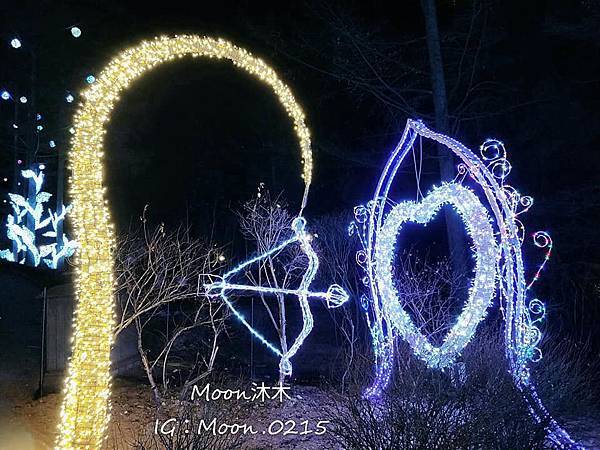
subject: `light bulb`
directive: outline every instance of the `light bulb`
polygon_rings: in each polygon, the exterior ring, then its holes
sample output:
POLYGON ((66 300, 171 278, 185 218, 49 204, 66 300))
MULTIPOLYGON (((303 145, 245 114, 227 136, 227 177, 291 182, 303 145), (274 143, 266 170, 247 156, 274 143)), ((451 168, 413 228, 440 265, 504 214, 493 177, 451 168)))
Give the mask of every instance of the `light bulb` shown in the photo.
POLYGON ((75 26, 73 26, 70 30, 73 37, 75 38, 79 38, 81 35, 82 34, 81 29, 75 26))
POLYGON ((21 47, 21 41, 17 38, 13 38, 10 43, 13 48, 17 49, 21 47))

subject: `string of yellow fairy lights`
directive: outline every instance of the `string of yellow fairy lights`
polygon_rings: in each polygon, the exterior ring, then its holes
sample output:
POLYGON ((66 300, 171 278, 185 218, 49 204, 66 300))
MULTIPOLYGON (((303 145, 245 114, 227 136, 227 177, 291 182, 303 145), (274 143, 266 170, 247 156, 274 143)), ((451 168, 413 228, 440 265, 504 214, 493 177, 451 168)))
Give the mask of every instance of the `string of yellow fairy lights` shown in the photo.
POLYGON ((156 66, 186 56, 225 59, 269 85, 293 122, 294 128, 301 151, 305 189, 302 204, 304 208, 312 176, 312 159, 310 134, 305 122, 305 116, 289 88, 267 64, 247 51, 225 40, 191 35, 182 35, 169 38, 161 37, 124 50, 108 63, 94 82, 82 95, 83 101, 74 118, 74 132, 69 160, 72 177, 70 181, 73 209, 72 217, 76 239, 80 245, 77 254, 76 294, 78 299, 75 317, 73 344, 61 413, 57 449, 99 449, 105 440, 110 414, 110 350, 113 338, 114 314, 114 290, 113 261, 114 235, 107 203, 104 197, 103 148, 106 126, 119 96, 131 83, 156 66))

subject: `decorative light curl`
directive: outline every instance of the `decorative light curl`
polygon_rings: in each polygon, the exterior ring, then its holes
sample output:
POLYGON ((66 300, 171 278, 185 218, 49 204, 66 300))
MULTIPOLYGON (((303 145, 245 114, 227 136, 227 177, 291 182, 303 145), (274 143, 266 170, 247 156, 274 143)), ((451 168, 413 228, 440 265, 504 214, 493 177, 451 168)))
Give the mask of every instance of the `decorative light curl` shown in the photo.
POLYGON ((526 289, 528 290, 538 281, 541 272, 547 263, 551 256, 552 252, 553 243, 552 239, 548 233, 544 231, 536 231, 532 237, 535 245, 540 248, 545 248, 546 250, 543 261, 539 266, 536 272, 528 285, 526 289))
POLYGON ((106 127, 120 94, 145 73, 157 66, 187 56, 229 60, 236 66, 264 82, 272 89, 293 123, 301 151, 305 188, 302 204, 304 208, 312 176, 312 159, 310 134, 305 122, 304 114, 294 97, 291 90, 279 77, 273 68, 247 51, 225 40, 191 35, 182 35, 169 38, 163 37, 141 43, 121 52, 111 60, 82 94, 82 103, 74 118, 72 145, 69 160, 72 177, 70 185, 73 202, 73 220, 75 237, 80 244, 77 260, 76 292, 78 300, 74 322, 73 349, 68 371, 60 422, 60 433, 57 443, 57 449, 86 448, 98 450, 103 444, 109 417, 110 376, 110 349, 113 341, 114 303, 113 249, 115 244, 113 227, 104 197, 104 176, 102 164, 106 127))

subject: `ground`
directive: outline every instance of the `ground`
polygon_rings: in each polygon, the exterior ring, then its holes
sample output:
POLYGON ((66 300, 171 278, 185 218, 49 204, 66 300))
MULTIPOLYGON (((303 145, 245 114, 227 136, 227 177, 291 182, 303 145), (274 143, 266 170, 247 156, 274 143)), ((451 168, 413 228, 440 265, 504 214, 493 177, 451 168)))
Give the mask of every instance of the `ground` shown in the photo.
MULTIPOLYGON (((324 418, 318 415, 331 401, 330 397, 318 387, 298 386, 291 390, 290 399, 286 399, 280 406, 276 401, 264 404, 252 402, 245 410, 244 417, 239 417, 237 421, 254 426, 259 432, 254 435, 240 436, 245 449, 297 449, 314 450, 326 448, 335 449, 335 444, 331 442, 326 433, 322 436, 294 434, 284 436, 280 433, 274 436, 262 432, 271 422, 292 420, 296 421, 296 429, 301 430, 301 422, 308 419, 313 430, 316 422, 324 418)), ((61 396, 57 394, 52 394, 40 399, 19 404, 14 407, 14 413, 9 421, 6 437, 11 437, 0 445, 1 449, 22 450, 40 450, 53 448, 61 396)), ((108 448, 124 448, 122 444, 118 445, 115 440, 132 442, 136 434, 145 427, 151 433, 155 422, 153 401, 148 386, 120 380, 114 390, 112 400, 113 407, 108 444, 108 448)))
MULTIPOLYGON (((29 303, 15 302, 4 303, 0 315, 0 339, 2 356, 0 360, 0 450, 33 450, 52 449, 55 440, 61 396, 52 393, 34 401, 39 382, 39 370, 40 324, 37 320, 39 305, 31 291, 29 303)), ((275 420, 295 420, 298 430, 303 420, 308 420, 314 430, 316 422, 324 419, 323 409, 332 405, 333 400, 327 392, 317 387, 295 385, 290 392, 291 399, 285 400, 281 406, 276 403, 269 403, 265 406, 259 403, 253 403, 246 406, 241 413, 240 421, 254 426, 260 433, 240 438, 247 449, 335 449, 336 445, 328 439, 328 432, 322 436, 295 434, 273 436, 260 432, 275 420)), ((154 403, 147 385, 132 381, 116 380, 112 398, 113 409, 108 446, 110 450, 114 448, 125 449, 122 441, 132 441, 137 433, 145 428, 151 433, 155 424, 154 403)), ((600 448, 600 423, 597 419, 587 418, 567 418, 560 421, 587 448, 600 448)))
MULTIPOLYGON (((240 437, 244 449, 293 449, 314 450, 326 448, 333 450, 339 448, 326 433, 322 436, 296 434, 284 436, 280 434, 273 436, 260 432, 271 422, 277 420, 295 420, 298 430, 302 421, 309 420, 312 427, 321 417, 323 409, 331 405, 333 401, 329 394, 319 388, 307 386, 294 386, 291 391, 291 399, 285 400, 280 407, 277 402, 268 404, 252 403, 243 409, 242 417, 238 415, 237 420, 255 427, 260 433, 240 437)), ((20 401, 12 407, 13 414, 6 423, 1 440, 0 449, 21 450, 44 450, 53 448, 61 396, 57 394, 52 394, 38 400, 20 401)), ((143 428, 152 433, 155 421, 153 400, 148 386, 128 381, 120 380, 116 383, 112 398, 113 408, 108 444, 108 450, 130 448, 122 442, 132 442, 143 428)), ((600 425, 597 420, 587 419, 574 419, 563 422, 588 449, 600 448, 600 425)))

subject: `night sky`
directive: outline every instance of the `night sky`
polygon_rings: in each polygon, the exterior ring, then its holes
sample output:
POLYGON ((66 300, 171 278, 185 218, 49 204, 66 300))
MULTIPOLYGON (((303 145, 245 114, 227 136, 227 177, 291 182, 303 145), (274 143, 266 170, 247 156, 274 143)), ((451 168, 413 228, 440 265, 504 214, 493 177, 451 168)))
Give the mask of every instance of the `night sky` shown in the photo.
MULTIPOLYGON (((399 138, 408 117, 419 117, 434 126, 422 12, 418 1, 394 2, 277 2, 169 2, 157 7, 150 2, 104 1, 3 2, 0 8, 2 43, 17 34, 25 44, 22 52, 0 45, 0 80, 31 96, 31 63, 24 49, 33 45, 36 60, 35 107, 48 118, 43 143, 55 136, 61 151, 68 148, 69 119, 76 106, 63 102, 66 91, 79 92, 88 73, 96 73, 120 49, 157 35, 192 33, 225 37, 270 62, 292 89, 305 110, 314 140, 315 171, 307 215, 346 211, 369 198, 383 163, 399 138), (387 81, 408 89, 409 107, 401 109, 348 75, 348 69, 363 62, 364 41, 382 43, 374 53, 387 81), (74 40, 68 32, 71 25, 80 26, 84 35, 74 40)), ((600 82, 599 78, 600 10, 592 1, 484 1, 484 12, 471 22, 473 2, 440 2, 439 17, 453 135, 474 149, 488 136, 504 140, 514 167, 510 181, 537 201, 527 220, 529 232, 542 227, 554 233, 557 267, 597 267, 600 262, 599 240, 595 227, 600 209, 599 171, 600 167, 600 82), (474 80, 474 88, 465 94, 463 81, 453 83, 462 70, 460 80, 474 80), (465 45, 472 49, 461 67, 461 52, 465 45)), ((217 224, 225 240, 235 231, 232 211, 252 195, 261 181, 273 192, 284 192, 293 209, 298 207, 302 191, 300 155, 288 120, 268 88, 225 62, 182 60, 152 71, 125 93, 113 116, 107 137, 106 175, 109 199, 118 230, 124 230, 140 216, 145 204, 150 204, 150 218, 173 226, 186 221, 200 234, 217 224)), ((0 143, 6 150, 0 157, 0 175, 12 177, 12 105, 0 104, 0 143)), ((424 176, 435 179, 436 160, 427 157, 424 176)), ((50 181, 55 158, 50 151, 38 159, 48 162, 50 181)))

